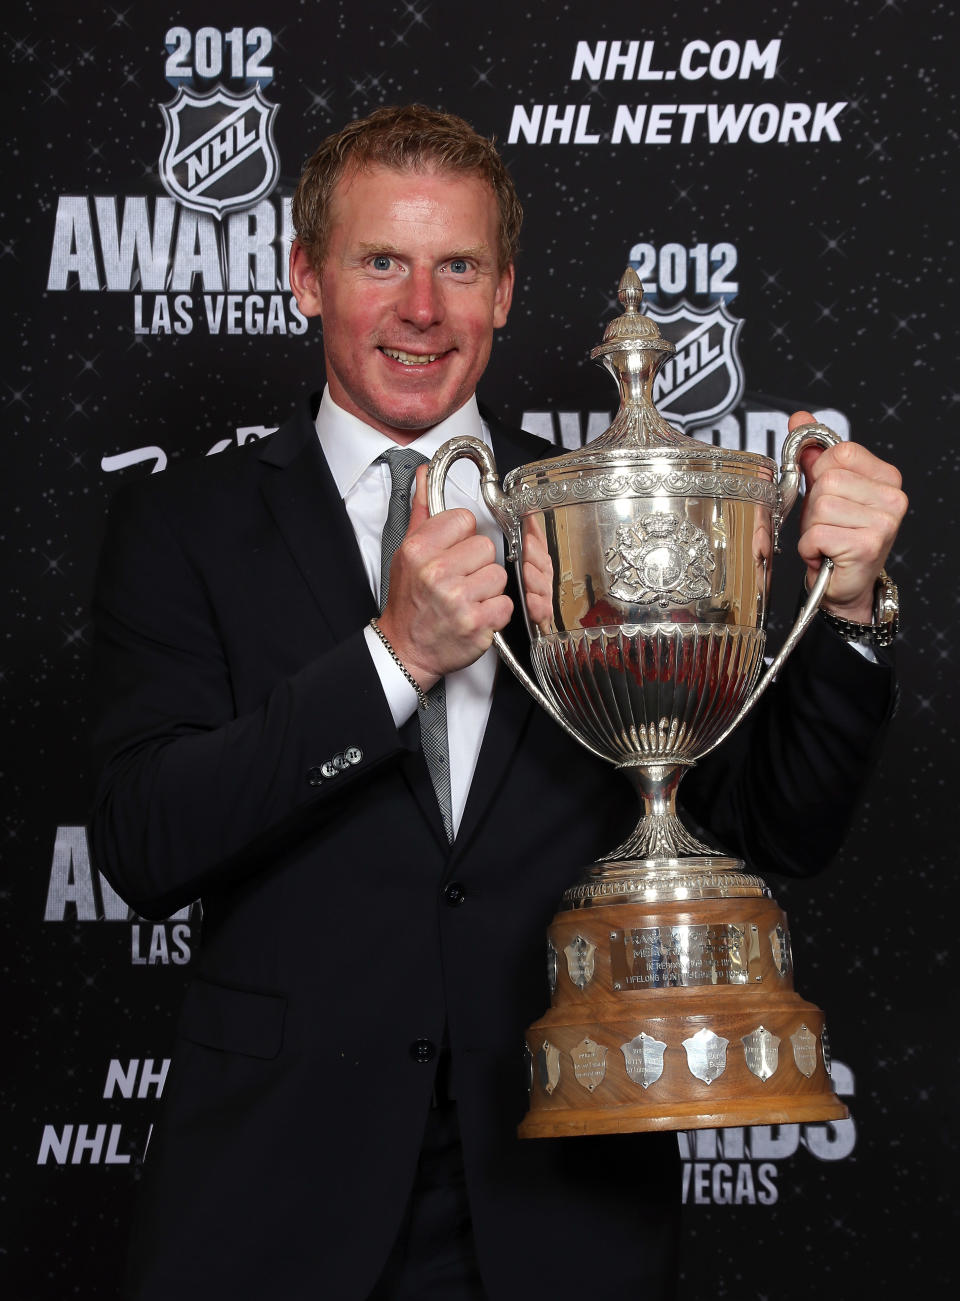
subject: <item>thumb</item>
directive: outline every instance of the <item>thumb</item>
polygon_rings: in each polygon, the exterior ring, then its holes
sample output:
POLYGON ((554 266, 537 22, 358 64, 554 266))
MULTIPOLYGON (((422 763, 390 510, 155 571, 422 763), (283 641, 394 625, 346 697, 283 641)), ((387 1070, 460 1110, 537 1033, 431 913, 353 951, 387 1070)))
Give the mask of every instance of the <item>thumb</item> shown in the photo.
MULTIPOLYGON (((800 455, 800 466, 808 486, 813 467, 825 448, 815 445, 811 445, 804 448, 800 455)), ((803 425, 815 423, 815 417, 809 411, 801 410, 793 413, 788 419, 788 430, 791 431, 803 425)))
POLYGON ((411 506, 411 511, 407 531, 408 535, 421 526, 428 518, 426 478, 427 478, 427 465, 417 467, 415 482, 416 486, 411 506))

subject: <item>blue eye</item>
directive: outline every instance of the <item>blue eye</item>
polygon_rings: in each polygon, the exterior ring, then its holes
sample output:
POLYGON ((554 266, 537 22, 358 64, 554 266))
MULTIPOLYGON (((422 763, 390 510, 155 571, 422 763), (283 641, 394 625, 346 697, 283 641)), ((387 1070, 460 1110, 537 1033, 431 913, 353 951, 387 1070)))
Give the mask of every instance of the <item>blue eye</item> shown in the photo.
POLYGON ((458 275, 464 275, 469 269, 466 259, 460 258, 451 260, 449 265, 451 273, 458 275))
POLYGON ((375 255, 372 260, 372 265, 375 270, 381 271, 385 271, 389 270, 393 259, 387 255, 375 255))

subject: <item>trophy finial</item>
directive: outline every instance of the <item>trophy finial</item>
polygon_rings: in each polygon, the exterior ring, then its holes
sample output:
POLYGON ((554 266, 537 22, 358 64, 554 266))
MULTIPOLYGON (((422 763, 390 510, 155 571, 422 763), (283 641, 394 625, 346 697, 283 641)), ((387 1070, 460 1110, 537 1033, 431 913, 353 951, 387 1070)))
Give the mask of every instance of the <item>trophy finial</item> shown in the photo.
POLYGON ((628 265, 621 278, 618 291, 618 298, 627 313, 634 313, 638 311, 644 292, 642 283, 633 267, 628 265))
POLYGON ((603 358, 611 352, 634 348, 651 348, 663 353, 671 353, 675 351, 674 345, 662 338, 659 328, 653 320, 639 311, 643 293, 643 286, 634 268, 628 264, 621 278, 618 289, 618 300, 625 310, 607 325, 602 344, 591 352, 592 359, 603 358))

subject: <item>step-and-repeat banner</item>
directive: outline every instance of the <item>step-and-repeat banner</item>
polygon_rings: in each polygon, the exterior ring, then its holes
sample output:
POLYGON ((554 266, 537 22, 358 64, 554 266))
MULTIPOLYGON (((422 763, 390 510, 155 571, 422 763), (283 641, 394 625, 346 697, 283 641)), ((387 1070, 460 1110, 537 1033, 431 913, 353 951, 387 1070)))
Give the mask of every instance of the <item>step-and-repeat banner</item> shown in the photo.
MULTIPOLYGON (((829 1015, 837 1081, 852 1118, 836 1124, 705 1131, 679 1136, 685 1213, 684 1298, 889 1295, 943 1281, 955 1144, 954 932, 957 612, 957 353, 953 319, 956 25, 946 5, 718 0, 704 6, 601 6, 582 0, 455 7, 428 0, 283 0, 162 8, 150 4, 70 5, 37 0, 6 15, 3 156, 2 534, 9 572, 2 661, 4 716, 4 1213, 3 1256, 10 1298, 116 1298, 130 1205, 168 1070, 173 1018, 202 940, 196 907, 156 923, 134 916, 98 873, 84 829, 89 783, 90 592, 107 500, 120 484, 190 458, 225 455, 274 428, 323 374, 318 325, 301 317, 287 283, 291 196, 302 161, 327 132, 381 104, 419 100, 460 113, 498 140, 527 207, 514 310, 499 338, 481 396, 504 416, 571 448, 605 428, 617 403, 613 384, 586 356, 617 309, 616 284, 627 263, 639 270, 648 309, 679 347, 658 383, 659 405, 697 439, 778 455, 789 412, 802 405, 902 468, 913 507, 889 566, 902 591, 902 703, 881 763, 841 858, 813 882, 775 886, 793 921, 800 988, 829 1015)), ((776 583, 790 614, 800 575, 788 538, 776 583)))

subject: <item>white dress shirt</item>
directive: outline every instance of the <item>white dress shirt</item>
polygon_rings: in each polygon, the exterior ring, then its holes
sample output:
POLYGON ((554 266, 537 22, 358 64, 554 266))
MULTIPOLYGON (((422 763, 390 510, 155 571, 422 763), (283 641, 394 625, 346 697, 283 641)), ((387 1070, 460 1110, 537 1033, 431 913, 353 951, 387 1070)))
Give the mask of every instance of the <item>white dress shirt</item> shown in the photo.
MULTIPOLYGON (((353 527, 365 571, 379 606, 381 538, 387 515, 390 493, 390 472, 387 463, 376 464, 378 457, 398 444, 337 405, 325 387, 316 420, 318 438, 353 527)), ((472 664, 445 676, 453 828, 456 834, 462 817, 490 709, 497 666, 497 654, 492 647, 472 664)), ((480 473, 473 463, 462 459, 453 465, 446 480, 445 494, 447 507, 467 507, 477 519, 478 531, 495 541, 499 563, 503 563, 503 539, 499 528, 480 497, 480 473)), ((365 630, 366 642, 396 725, 401 726, 415 712, 418 702, 415 692, 371 628, 365 630)), ((473 396, 461 409, 417 438, 410 446, 429 459, 448 438, 469 434, 492 446, 490 437, 473 396)))

